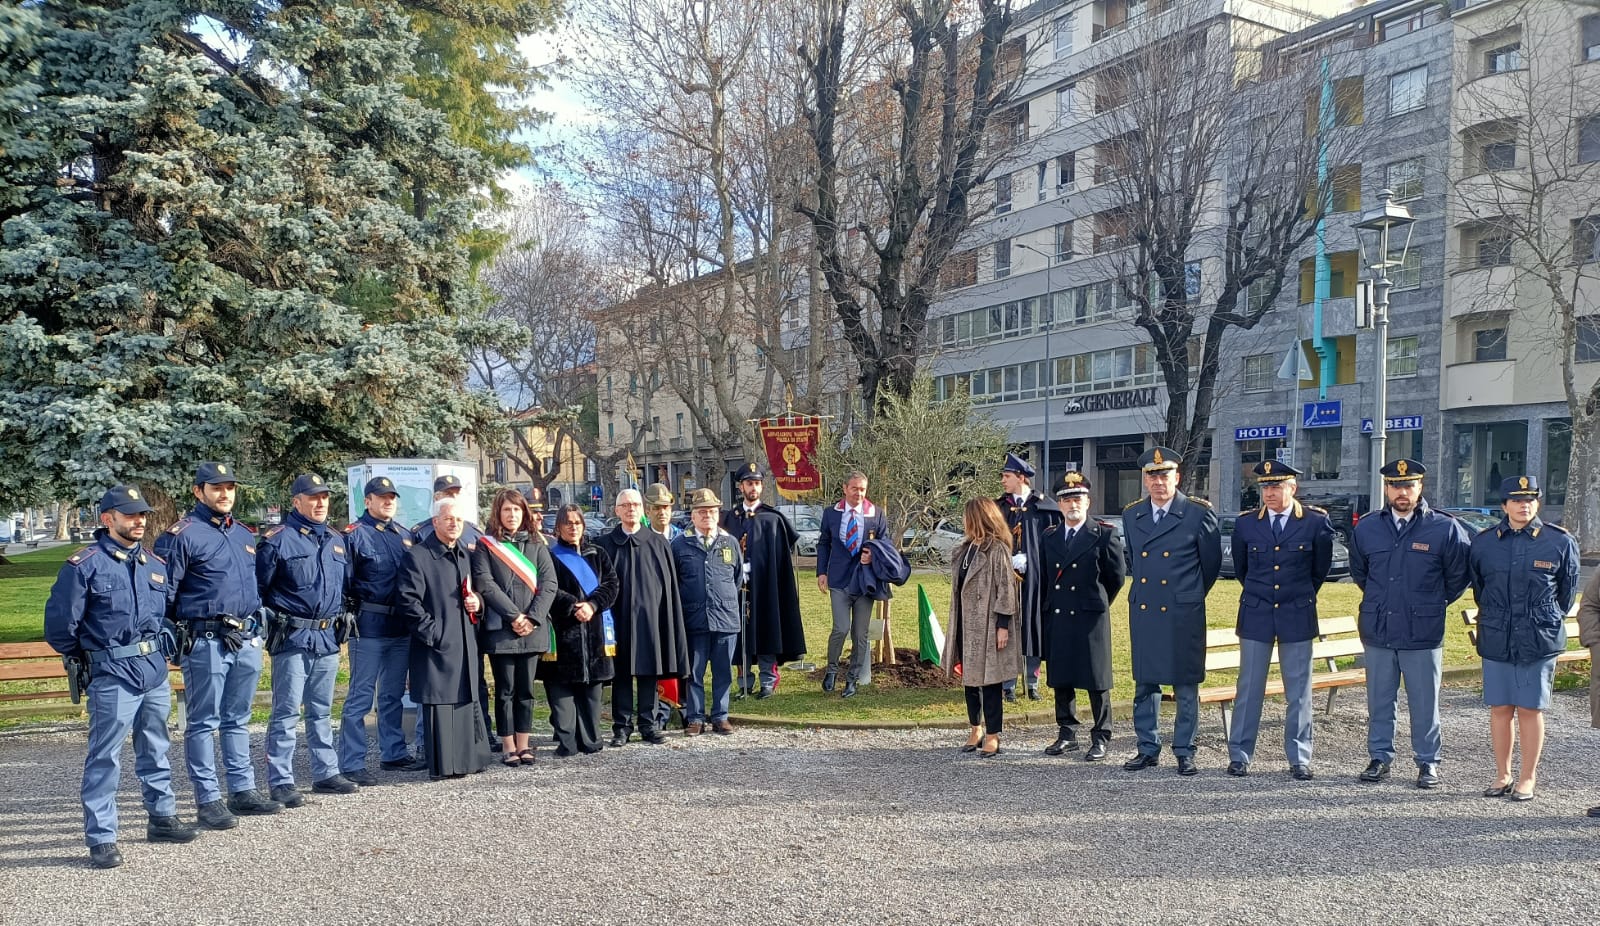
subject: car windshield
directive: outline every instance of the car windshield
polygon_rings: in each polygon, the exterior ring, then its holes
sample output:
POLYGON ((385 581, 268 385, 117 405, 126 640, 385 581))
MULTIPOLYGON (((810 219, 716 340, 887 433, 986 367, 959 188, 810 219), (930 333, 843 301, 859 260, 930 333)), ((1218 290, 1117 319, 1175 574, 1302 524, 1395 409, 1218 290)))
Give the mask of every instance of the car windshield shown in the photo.
POLYGON ((797 531, 820 531, 820 522, 815 518, 807 514, 796 514, 793 519, 793 525, 797 531))

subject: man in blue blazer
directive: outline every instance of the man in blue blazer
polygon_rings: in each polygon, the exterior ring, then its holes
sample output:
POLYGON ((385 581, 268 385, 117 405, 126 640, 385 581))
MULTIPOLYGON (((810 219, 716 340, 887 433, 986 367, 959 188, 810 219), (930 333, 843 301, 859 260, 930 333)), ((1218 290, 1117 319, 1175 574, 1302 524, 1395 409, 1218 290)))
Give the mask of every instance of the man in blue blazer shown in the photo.
POLYGON ((852 471, 844 483, 844 499, 824 512, 817 545, 816 568, 819 589, 829 594, 833 620, 827 651, 828 661, 823 682, 823 691, 831 691, 835 687, 845 636, 849 635, 852 645, 850 660, 851 668, 842 697, 851 699, 859 686, 870 684, 871 658, 868 637, 873 599, 865 595, 850 595, 849 590, 856 571, 872 561, 866 541, 885 538, 886 523, 882 512, 866 498, 868 479, 864 473, 852 471))

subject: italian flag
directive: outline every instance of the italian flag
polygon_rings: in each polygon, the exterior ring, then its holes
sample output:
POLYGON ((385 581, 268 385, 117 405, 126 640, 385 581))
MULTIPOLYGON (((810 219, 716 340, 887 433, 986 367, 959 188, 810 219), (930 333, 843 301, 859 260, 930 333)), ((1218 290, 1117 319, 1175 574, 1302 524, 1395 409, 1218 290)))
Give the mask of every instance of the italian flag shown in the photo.
POLYGON ((924 586, 918 585, 919 634, 919 660, 941 666, 945 640, 942 628, 927 596, 924 586))

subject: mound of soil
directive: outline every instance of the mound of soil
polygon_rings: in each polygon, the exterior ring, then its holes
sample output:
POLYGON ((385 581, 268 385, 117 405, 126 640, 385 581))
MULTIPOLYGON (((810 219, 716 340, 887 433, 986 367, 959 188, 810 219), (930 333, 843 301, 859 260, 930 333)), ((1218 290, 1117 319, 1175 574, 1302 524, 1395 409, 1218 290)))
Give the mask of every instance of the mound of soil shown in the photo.
MULTIPOLYGON (((872 687, 880 689, 909 688, 937 689, 942 688, 957 688, 961 686, 960 678, 946 678, 940 665, 919 661, 917 650, 906 648, 896 648, 896 665, 874 665, 872 672, 872 687)), ((807 675, 808 680, 820 685, 826 670, 824 665, 807 675)), ((838 685, 842 688, 848 671, 849 660, 844 660, 841 664, 838 685)))

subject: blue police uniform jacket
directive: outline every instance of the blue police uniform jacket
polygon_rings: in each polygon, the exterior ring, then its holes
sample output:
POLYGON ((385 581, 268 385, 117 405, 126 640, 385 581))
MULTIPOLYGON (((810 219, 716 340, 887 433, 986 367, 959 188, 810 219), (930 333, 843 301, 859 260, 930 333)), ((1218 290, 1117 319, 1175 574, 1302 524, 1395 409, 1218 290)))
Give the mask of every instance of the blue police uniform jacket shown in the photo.
POLYGON ((1359 621, 1360 637, 1365 644, 1396 650, 1434 649, 1443 644, 1446 607, 1467 588, 1470 546, 1468 534, 1458 520, 1431 508, 1420 499, 1405 533, 1399 535, 1390 508, 1363 516, 1354 529, 1350 552, 1352 578, 1363 591, 1359 621))
MULTIPOLYGON (((292 511, 285 519, 284 523, 265 534, 258 545, 256 564, 259 591, 265 606, 294 618, 311 620, 332 619, 342 614, 348 579, 349 559, 344 537, 324 523, 317 524, 292 511)), ((314 655, 326 655, 339 651, 332 625, 326 629, 294 629, 288 639, 288 646, 303 649, 314 655)))
POLYGON ((414 533, 395 521, 381 521, 366 512, 345 530, 351 569, 351 597, 356 608, 358 634, 364 638, 407 637, 409 629, 404 618, 393 610, 397 586, 411 547, 416 541, 414 533))
MULTIPOLYGON (((131 549, 120 546, 103 527, 96 532, 95 542, 72 556, 62 567, 46 603, 44 625, 46 643, 63 655, 81 655, 154 640, 161 627, 173 592, 165 561, 137 546, 131 549)), ((142 694, 168 682, 167 659, 154 648, 150 653, 101 662, 92 666, 91 677, 110 676, 142 694)))
POLYGON ((1208 504, 1176 491, 1162 520, 1155 522, 1152 503, 1147 496, 1125 508, 1123 515, 1129 582, 1130 647, 1135 681, 1158 684, 1196 684, 1204 680, 1207 624, 1206 595, 1219 577, 1222 557, 1217 517, 1208 504))
POLYGON ((183 621, 212 620, 223 614, 243 618, 257 611, 261 602, 256 582, 256 535, 243 524, 226 515, 218 514, 202 503, 160 535, 154 545, 155 552, 166 560, 170 573, 168 581, 175 589, 175 618, 183 621))
POLYGON ((1317 595, 1331 568, 1334 531, 1326 512, 1294 501, 1285 513, 1282 535, 1273 534, 1272 513, 1266 506, 1241 512, 1235 521, 1231 551, 1236 577, 1242 585, 1236 629, 1239 638, 1264 642, 1301 642, 1315 638, 1318 630, 1317 595))
POLYGON ((717 528, 710 548, 704 547, 698 534, 686 531, 671 542, 686 627, 688 633, 737 633, 740 627, 739 589, 743 576, 743 560, 738 543, 729 532, 717 528))
POLYGON ((1470 556, 1470 579, 1478 607, 1477 650, 1481 658, 1510 663, 1530 663, 1565 651, 1567 643, 1565 620, 1578 588, 1579 558, 1576 544, 1567 532, 1534 518, 1523 530, 1513 530, 1505 518, 1497 527, 1483 531, 1472 540, 1470 556))

